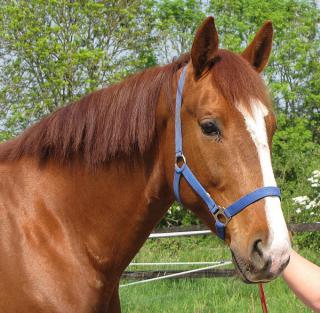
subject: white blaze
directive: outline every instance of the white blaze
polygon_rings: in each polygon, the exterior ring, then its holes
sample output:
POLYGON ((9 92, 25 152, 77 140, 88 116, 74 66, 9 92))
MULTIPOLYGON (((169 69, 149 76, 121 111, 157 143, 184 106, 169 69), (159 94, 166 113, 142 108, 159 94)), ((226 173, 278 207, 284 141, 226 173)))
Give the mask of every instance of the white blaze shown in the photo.
MULTIPOLYGON (((249 113, 246 108, 240 105, 236 107, 242 114, 244 118, 248 132, 249 132, 256 147, 261 167, 264 186, 276 186, 276 183, 272 167, 265 121, 265 117, 268 113, 267 108, 259 101, 253 101, 251 104, 251 109, 252 113, 249 113)), ((286 261, 290 253, 290 240, 289 240, 287 227, 283 215, 279 198, 275 197, 265 197, 265 211, 269 229, 268 250, 264 252, 272 257, 272 266, 271 271, 276 271, 283 262, 286 261)))

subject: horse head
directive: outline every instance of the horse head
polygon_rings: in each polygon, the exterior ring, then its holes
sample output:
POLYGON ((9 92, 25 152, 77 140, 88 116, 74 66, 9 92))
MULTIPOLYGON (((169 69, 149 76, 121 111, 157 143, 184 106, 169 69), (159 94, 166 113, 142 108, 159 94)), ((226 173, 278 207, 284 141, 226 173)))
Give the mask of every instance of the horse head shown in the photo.
MULTIPOLYGON (((266 22, 243 53, 239 54, 218 48, 218 37, 213 18, 209 17, 202 23, 195 36, 185 74, 178 70, 177 77, 185 75, 183 90, 177 91, 182 93, 183 104, 179 113, 181 119, 183 155, 176 159, 176 168, 187 164, 206 191, 219 206, 225 208, 240 198, 266 186, 276 187, 271 161, 271 150, 272 138, 276 128, 276 121, 268 93, 260 74, 267 64, 271 50, 273 30, 271 22, 266 22)), ((255 282, 268 281, 278 276, 289 262, 290 242, 286 225, 281 208, 280 197, 266 196, 255 201, 226 223, 225 240, 232 252, 234 262, 243 280, 247 282, 255 282)), ((208 207, 186 180, 182 177, 179 184, 179 200, 196 214, 214 231, 215 220, 208 207)), ((173 166, 172 161, 175 154, 173 146, 168 145, 165 154, 168 183, 172 185, 173 166)), ((167 132, 168 142, 174 142, 173 134, 177 135, 176 123, 172 118, 168 123, 167 132)), ((222 223, 226 222, 223 213, 220 218, 222 223)))

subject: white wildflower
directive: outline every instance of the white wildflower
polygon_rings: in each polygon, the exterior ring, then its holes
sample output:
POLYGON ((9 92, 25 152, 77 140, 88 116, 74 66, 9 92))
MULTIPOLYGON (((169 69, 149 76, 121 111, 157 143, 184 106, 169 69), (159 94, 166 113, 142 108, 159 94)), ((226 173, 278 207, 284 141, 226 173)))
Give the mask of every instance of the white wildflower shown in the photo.
POLYGON ((311 177, 308 178, 308 180, 311 184, 311 186, 315 188, 320 187, 320 171, 318 170, 316 170, 312 172, 311 177))
POLYGON ((312 176, 315 177, 320 178, 320 170, 315 170, 312 172, 312 176))
POLYGON ((300 197, 296 197, 292 199, 296 204, 300 205, 304 205, 311 200, 309 198, 308 196, 298 196, 300 197))
POLYGON ((314 200, 313 200, 309 202, 307 206, 306 204, 306 208, 305 206, 306 210, 307 210, 316 208, 317 204, 318 203, 314 200))
POLYGON ((292 199, 295 204, 298 208, 297 207, 296 212, 297 214, 301 213, 304 209, 309 211, 310 212, 310 216, 316 216, 320 215, 320 193, 318 192, 318 188, 320 188, 320 170, 314 170, 311 175, 307 180, 310 182, 310 187, 315 188, 313 194, 315 194, 314 196, 310 198, 307 196, 300 196, 293 198, 292 199))

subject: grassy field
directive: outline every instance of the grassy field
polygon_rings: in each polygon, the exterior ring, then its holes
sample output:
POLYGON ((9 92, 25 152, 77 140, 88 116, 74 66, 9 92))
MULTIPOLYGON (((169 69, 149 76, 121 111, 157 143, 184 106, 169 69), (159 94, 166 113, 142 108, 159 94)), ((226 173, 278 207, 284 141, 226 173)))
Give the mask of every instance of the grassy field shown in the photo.
MULTIPOLYGON (((122 308, 123 312, 138 313, 150 312, 155 313, 165 313, 186 312, 190 313, 233 312, 262 312, 257 285, 247 285, 235 278, 202 278, 200 279, 185 279, 165 280, 121 288, 120 293, 122 308)), ((230 260, 230 253, 221 242, 214 238, 209 237, 197 237, 149 240, 141 250, 134 260, 136 262, 205 261, 230 260)), ((279 279, 265 285, 265 290, 269 312, 293 313, 310 312, 293 294, 280 277, 279 279)), ((310 250, 298 251, 309 259, 319 264, 319 257, 310 250)), ((184 267, 175 267, 181 269, 187 269, 184 267)), ((148 269, 161 269, 152 267, 148 269)))

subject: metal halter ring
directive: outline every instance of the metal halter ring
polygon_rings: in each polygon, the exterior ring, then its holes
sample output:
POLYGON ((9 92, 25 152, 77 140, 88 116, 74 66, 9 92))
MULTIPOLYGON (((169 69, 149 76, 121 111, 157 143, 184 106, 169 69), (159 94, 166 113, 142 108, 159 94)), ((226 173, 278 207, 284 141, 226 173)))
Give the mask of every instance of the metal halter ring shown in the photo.
POLYGON ((224 211, 225 211, 225 208, 218 205, 217 206, 218 209, 213 213, 212 213, 216 221, 218 221, 226 226, 229 222, 231 219, 231 217, 227 216, 224 211))
POLYGON ((176 154, 176 159, 175 164, 176 170, 182 170, 184 166, 186 163, 186 159, 184 155, 185 154, 178 154, 177 156, 176 154), (179 163, 182 163, 180 167, 179 164, 179 163))

